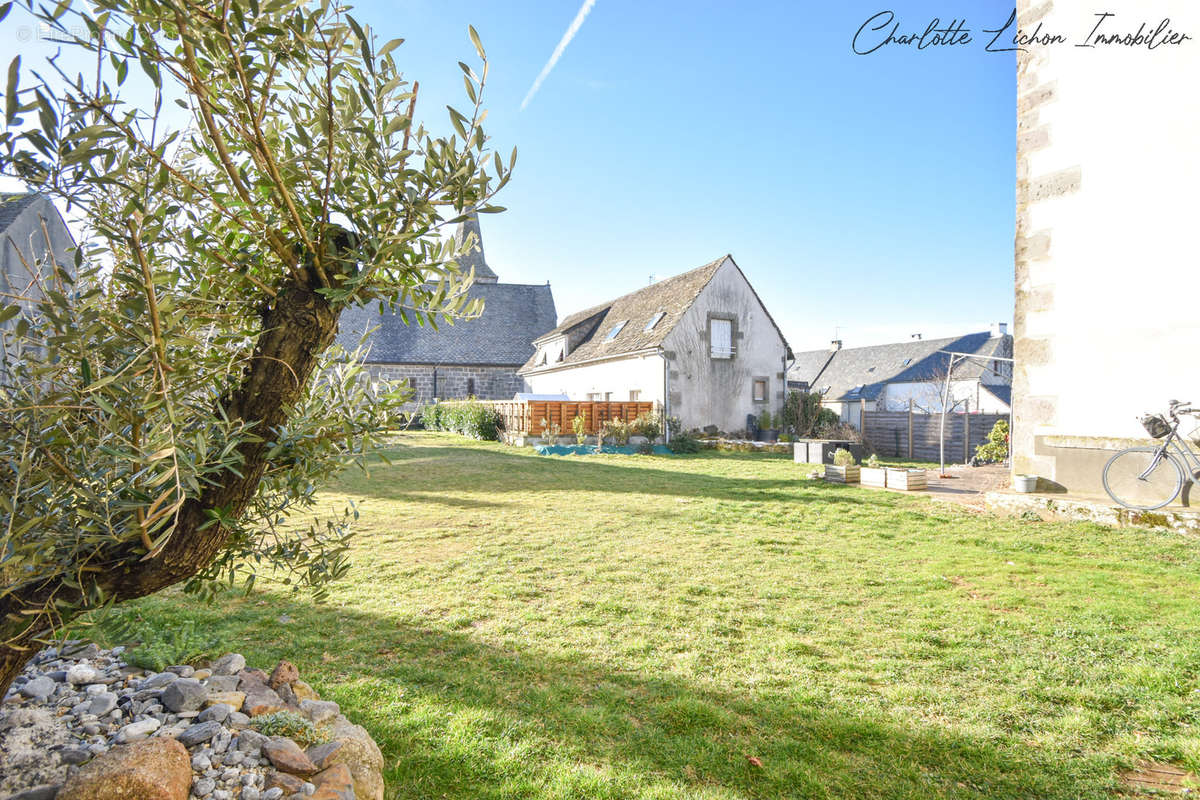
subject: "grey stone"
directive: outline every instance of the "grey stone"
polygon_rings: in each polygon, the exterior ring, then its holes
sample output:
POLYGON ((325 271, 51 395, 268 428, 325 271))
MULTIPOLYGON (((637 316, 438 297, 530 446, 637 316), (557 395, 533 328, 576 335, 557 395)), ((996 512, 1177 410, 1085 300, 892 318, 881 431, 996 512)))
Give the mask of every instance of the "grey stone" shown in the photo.
POLYGON ((59 751, 59 757, 63 764, 79 764, 83 763, 91 758, 92 754, 87 748, 79 747, 68 747, 59 751))
POLYGON ((230 713, 226 721, 229 726, 235 728, 244 728, 249 725, 250 720, 249 716, 238 711, 235 711, 230 713))
POLYGON ((241 796, 241 800, 261 800, 261 796, 259 790, 252 786, 247 785, 242 789, 241 796))
POLYGON ((203 722, 211 720, 218 722, 224 722, 233 710, 232 706, 224 703, 218 703, 201 711, 197 718, 198 721, 203 722))
POLYGON ((208 694, 208 690, 197 681, 193 679, 179 678, 162 690, 161 701, 163 706, 173 712, 197 710, 201 707, 208 694))
POLYGON ((87 685, 85 688, 85 694, 89 696, 93 696, 104 693, 108 691, 108 684, 102 682, 87 685))
POLYGON ((171 672, 181 677, 187 678, 194 676, 195 670, 191 665, 174 665, 167 667, 167 671, 171 672))
POLYGON ((145 738, 151 733, 157 730, 161 725, 159 720, 152 718, 149 718, 131 723, 121 728, 117 735, 116 739, 118 743, 126 743, 140 740, 145 738))
POLYGON ((47 673, 45 676, 56 682, 65 682, 67 679, 67 670, 55 670, 47 673))
POLYGON ((21 686, 19 692, 23 697, 44 701, 56 691, 56 683, 50 678, 43 676, 39 676, 21 686))
POLYGON ((139 689, 148 689, 163 688, 177 680, 181 676, 169 671, 154 674, 143 680, 139 686, 139 689))
POLYGON ((193 756, 191 763, 193 771, 203 772, 211 767, 211 761, 208 755, 204 753, 198 753, 193 756))
POLYGON ((199 798, 205 797, 211 794, 215 789, 216 785, 215 781, 209 778, 201 778, 193 783, 192 790, 193 795, 199 798))
POLYGON ((240 678, 236 675, 213 674, 206 682, 208 689, 214 692, 230 692, 237 691, 240 678))
POLYGON ((244 730, 238 733, 238 740, 237 749, 245 753, 253 753, 257 754, 261 749, 263 744, 269 740, 269 737, 252 730, 244 730))
POLYGON ((320 723, 334 718, 340 714, 340 708, 338 704, 332 701, 310 700, 300 700, 300 709, 315 723, 320 723))
POLYGON ((234 675, 246 667, 246 663, 245 659, 241 654, 233 653, 228 653, 220 658, 210 666, 214 675, 234 675))
POLYGON ((117 695, 113 693, 105 692, 94 697, 87 708, 87 713, 100 717, 109 713, 117 706, 117 695))
POLYGON ((189 726, 176 739, 183 745, 190 747, 210 740, 222 731, 220 723, 216 721, 205 721, 189 726))
POLYGON ((283 795, 283 789, 278 787, 274 787, 262 793, 261 800, 279 800, 283 795))
POLYGON ((89 664, 81 663, 73 666, 67 670, 66 678, 67 682, 76 685, 95 683, 101 674, 98 670, 89 664))
POLYGON ((8 797, 7 800, 54 800, 61 788, 61 784, 44 784, 28 789, 24 790, 8 797))

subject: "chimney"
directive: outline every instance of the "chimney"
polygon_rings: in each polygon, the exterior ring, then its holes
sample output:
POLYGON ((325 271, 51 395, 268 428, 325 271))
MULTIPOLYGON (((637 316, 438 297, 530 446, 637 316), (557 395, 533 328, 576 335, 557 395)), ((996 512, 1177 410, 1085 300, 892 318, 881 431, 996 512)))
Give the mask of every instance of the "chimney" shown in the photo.
POLYGON ((916 340, 921 340, 922 338, 922 334, 920 333, 915 333, 910 336, 911 339, 916 340))
POLYGON ((993 338, 1007 335, 1007 323, 1003 322, 992 323, 990 327, 990 333, 993 338))
POLYGON ((842 349, 843 341, 840 339, 836 339, 831 341, 831 349, 836 351, 842 349))

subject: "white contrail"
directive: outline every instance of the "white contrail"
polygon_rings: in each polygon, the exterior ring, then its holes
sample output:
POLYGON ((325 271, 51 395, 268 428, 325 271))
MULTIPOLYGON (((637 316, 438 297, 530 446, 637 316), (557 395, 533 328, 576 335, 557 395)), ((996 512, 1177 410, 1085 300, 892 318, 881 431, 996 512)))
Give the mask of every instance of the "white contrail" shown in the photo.
POLYGON ((594 5, 596 0, 585 0, 578 12, 545 65, 535 80, 521 104, 520 109, 524 110, 541 86, 543 82, 555 66, 565 50, 580 28, 588 14, 594 5))

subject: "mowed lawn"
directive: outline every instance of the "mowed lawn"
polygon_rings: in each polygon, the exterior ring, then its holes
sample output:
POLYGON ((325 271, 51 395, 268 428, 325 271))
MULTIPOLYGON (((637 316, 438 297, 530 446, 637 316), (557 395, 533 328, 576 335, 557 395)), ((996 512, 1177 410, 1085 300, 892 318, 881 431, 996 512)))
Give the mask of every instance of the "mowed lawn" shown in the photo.
POLYGON ((374 735, 386 755, 389 798, 1110 798, 1119 791, 1118 773, 1144 757, 1200 770, 1200 561, 1197 540, 1161 532, 991 518, 918 497, 804 480, 802 468, 779 456, 710 453, 688 457, 549 457, 445 434, 408 434, 399 439, 390 465, 348 475, 326 495, 332 508, 352 497, 361 513, 352 571, 321 605, 269 583, 205 606, 174 592, 134 604, 137 613, 165 628, 189 618, 266 669, 280 656, 374 735))

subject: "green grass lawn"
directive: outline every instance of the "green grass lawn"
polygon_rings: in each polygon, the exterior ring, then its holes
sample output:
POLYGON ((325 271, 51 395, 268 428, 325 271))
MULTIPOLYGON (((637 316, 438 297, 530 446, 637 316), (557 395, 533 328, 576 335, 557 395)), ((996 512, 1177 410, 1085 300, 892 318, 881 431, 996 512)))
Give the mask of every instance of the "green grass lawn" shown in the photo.
POLYGON ((172 592, 130 606, 162 627, 193 619, 261 667, 287 656, 310 682, 374 735, 386 755, 389 798, 1112 798, 1119 769, 1149 757, 1200 770, 1200 623, 1197 542, 1173 534, 1081 524, 1034 523, 976 515, 925 498, 807 481, 788 457, 734 453, 686 457, 602 456, 555 458, 444 434, 409 434, 399 440, 392 465, 348 475, 327 494, 331 508, 352 497, 362 513, 352 572, 321 606, 270 584, 205 606, 172 592))

